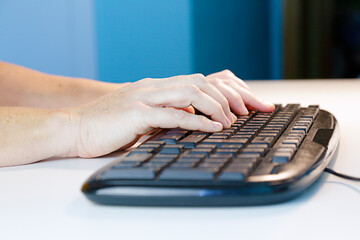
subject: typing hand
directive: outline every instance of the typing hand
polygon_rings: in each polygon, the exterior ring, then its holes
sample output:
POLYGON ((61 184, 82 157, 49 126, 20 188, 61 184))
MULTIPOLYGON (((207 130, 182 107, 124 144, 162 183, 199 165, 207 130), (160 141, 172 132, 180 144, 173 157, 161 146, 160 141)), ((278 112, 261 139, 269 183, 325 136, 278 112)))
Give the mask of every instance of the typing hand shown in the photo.
POLYGON ((272 111, 275 106, 264 103, 255 97, 244 82, 227 70, 204 77, 200 74, 159 79, 144 79, 130 84, 100 98, 95 101, 81 107, 71 109, 70 113, 75 142, 69 152, 82 157, 94 157, 104 155, 135 142, 140 136, 156 128, 174 128, 178 127, 191 130, 197 130, 209 132, 221 131, 223 127, 228 128, 236 119, 235 115, 231 112, 230 107, 238 114, 248 114, 245 105, 264 111, 272 111), (192 114, 193 107, 212 118, 211 119, 198 115, 192 114))
POLYGON ((251 91, 248 85, 242 80, 235 76, 230 70, 225 70, 217 73, 211 74, 206 77, 210 83, 216 87, 227 99, 232 110, 236 113, 240 115, 248 115, 248 109, 255 109, 264 112, 270 112, 274 110, 274 105, 270 103, 266 103, 255 96, 251 91))

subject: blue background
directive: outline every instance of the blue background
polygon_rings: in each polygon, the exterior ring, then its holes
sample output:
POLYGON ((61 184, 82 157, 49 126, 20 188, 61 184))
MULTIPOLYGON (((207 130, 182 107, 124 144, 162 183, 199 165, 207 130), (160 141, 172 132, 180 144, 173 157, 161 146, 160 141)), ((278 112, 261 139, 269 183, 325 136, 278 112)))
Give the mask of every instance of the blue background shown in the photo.
POLYGON ((0 60, 11 62, 54 74, 91 78, 115 82, 133 81, 146 77, 161 77, 198 72, 206 74, 228 68, 244 79, 281 79, 281 35, 282 31, 281 14, 281 0, 111 0, 66 0, 62 1, 50 0, 0 0, 0 60))

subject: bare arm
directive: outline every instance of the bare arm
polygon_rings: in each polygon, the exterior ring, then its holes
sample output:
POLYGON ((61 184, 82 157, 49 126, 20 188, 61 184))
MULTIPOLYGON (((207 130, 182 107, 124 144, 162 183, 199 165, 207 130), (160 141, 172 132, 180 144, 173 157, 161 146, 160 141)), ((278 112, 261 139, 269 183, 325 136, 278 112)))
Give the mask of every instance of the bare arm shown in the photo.
POLYGON ((223 127, 228 128, 236 119, 229 106, 233 106, 233 111, 238 114, 247 114, 247 108, 243 109, 244 105, 264 111, 272 111, 275 106, 263 102, 254 96, 238 79, 230 80, 230 75, 225 78, 222 72, 212 80, 200 75, 179 76, 165 79, 144 79, 120 88, 82 106, 50 110, 31 108, 7 107, 0 107, 0 166, 16 165, 29 163, 56 156, 61 157, 70 157, 74 156, 87 157, 95 157, 104 155, 135 142, 139 136, 148 132, 155 128, 180 128, 210 132, 220 131, 223 127), (212 119, 179 110, 190 107, 198 109, 212 119), (237 91, 228 90, 238 88, 232 81, 242 88, 237 91), (222 81, 227 82, 226 86, 221 84, 222 81), (213 84, 220 84, 217 89, 213 84))
POLYGON ((38 109, 11 107, 0 107, 0 167, 14 165, 25 164, 56 156, 60 157, 65 156, 71 156, 76 154, 71 152, 71 146, 74 146, 74 140, 71 136, 72 132, 69 115, 66 111, 58 110, 50 110, 38 109))
POLYGON ((0 106, 16 106, 42 108, 57 108, 77 106, 90 102, 99 97, 126 85, 127 84, 117 84, 101 82, 93 80, 60 76, 51 75, 32 70, 27 68, 3 62, 0 61, 0 106))

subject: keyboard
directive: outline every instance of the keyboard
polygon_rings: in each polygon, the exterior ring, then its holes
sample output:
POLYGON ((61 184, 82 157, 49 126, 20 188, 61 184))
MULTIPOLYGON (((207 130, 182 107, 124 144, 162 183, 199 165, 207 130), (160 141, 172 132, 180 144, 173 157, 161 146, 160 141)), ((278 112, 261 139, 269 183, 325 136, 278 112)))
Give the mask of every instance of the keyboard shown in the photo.
POLYGON ((330 113, 314 105, 302 108, 299 104, 289 104, 285 106, 277 105, 272 113, 252 111, 246 116, 238 116, 237 120, 231 127, 220 132, 210 133, 180 129, 162 129, 155 133, 146 141, 123 156, 115 160, 92 175, 83 185, 82 191, 88 199, 96 203, 110 205, 155 206, 235 206, 271 204, 290 200, 301 194, 316 181, 327 166, 335 159, 339 140, 339 129, 335 117, 330 113))

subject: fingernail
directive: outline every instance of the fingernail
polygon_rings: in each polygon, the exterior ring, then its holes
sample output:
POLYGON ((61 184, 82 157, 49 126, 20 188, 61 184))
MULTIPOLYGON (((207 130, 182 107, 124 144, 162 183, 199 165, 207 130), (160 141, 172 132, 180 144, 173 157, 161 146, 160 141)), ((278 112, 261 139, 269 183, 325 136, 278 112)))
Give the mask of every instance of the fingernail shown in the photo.
POLYGON ((243 115, 248 115, 249 113, 248 109, 244 106, 242 110, 243 110, 243 115))
POLYGON ((231 123, 230 119, 226 119, 226 126, 224 127, 228 128, 232 125, 232 121, 231 123))
POLYGON ((226 115, 227 117, 227 118, 231 123, 233 120, 233 116, 231 112, 230 112, 226 115))
POLYGON ((269 102, 263 101, 264 104, 269 107, 274 107, 274 104, 269 102))
POLYGON ((221 123, 212 121, 212 125, 215 131, 216 130, 217 131, 221 131, 223 127, 221 123))
POLYGON ((237 119, 238 118, 234 115, 236 114, 231 113, 233 119, 233 123, 235 123, 237 119))

